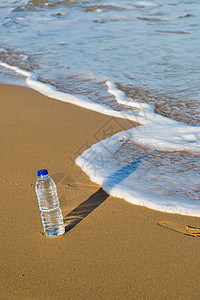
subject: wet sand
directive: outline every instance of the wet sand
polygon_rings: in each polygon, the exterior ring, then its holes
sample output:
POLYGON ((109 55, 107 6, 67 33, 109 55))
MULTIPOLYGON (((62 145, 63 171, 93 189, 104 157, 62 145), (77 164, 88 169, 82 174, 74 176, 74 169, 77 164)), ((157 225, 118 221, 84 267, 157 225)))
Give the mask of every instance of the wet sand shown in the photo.
POLYGON ((74 163, 75 158, 85 149, 102 138, 121 130, 127 129, 135 125, 128 121, 114 118, 45 97, 30 89, 7 85, 0 85, 1 116, 0 120, 1 136, 0 193, 1 203, 1 270, 0 293, 1 299, 199 299, 200 239, 200 222, 198 218, 162 213, 134 205, 108 195, 99 186, 92 182, 88 178, 74 163), (34 186, 37 179, 36 171, 41 168, 47 168, 50 175, 56 182, 66 228, 66 234, 57 238, 46 238, 44 235, 34 186))

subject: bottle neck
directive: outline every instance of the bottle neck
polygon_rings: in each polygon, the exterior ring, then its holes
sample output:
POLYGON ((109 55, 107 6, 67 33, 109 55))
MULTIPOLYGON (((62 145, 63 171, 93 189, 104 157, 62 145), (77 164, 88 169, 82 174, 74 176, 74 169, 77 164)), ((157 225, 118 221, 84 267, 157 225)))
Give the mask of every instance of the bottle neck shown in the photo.
POLYGON ((47 173, 46 175, 41 175, 37 178, 42 179, 47 179, 49 177, 47 173))

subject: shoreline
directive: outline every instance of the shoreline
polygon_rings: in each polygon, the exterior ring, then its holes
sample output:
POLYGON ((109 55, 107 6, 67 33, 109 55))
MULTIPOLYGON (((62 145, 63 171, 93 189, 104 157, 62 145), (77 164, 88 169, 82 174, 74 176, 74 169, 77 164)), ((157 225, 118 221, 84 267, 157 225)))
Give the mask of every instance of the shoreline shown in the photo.
MULTIPOLYGON (((52 298, 57 299, 67 298, 72 299, 176 299, 199 299, 199 280, 198 276, 200 260, 199 255, 199 218, 164 213, 131 204, 121 199, 107 195, 100 186, 90 181, 86 175, 75 165, 74 160, 83 150, 94 144, 97 134, 107 122, 118 120, 123 128, 127 129, 132 126, 128 120, 120 120, 67 103, 48 98, 29 88, 0 84, 1 104, 1 173, 0 177, 1 191, 3 240, 1 244, 2 257, 1 294, 2 298, 29 299, 37 298, 42 299, 52 298), (50 239, 43 236, 40 214, 34 189, 34 185, 37 179, 36 171, 41 168, 48 168, 49 174, 56 182, 62 211, 67 231, 63 237, 50 239)), ((118 126, 113 130, 120 130, 118 126)))

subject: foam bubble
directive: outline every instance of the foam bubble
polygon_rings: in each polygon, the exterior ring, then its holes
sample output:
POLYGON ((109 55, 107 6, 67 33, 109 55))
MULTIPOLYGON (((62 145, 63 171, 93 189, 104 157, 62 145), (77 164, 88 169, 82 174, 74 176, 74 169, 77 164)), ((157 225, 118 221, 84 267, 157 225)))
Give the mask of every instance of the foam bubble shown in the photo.
POLYGON ((139 6, 150 7, 157 7, 161 5, 152 2, 142 1, 137 1, 135 4, 139 6))

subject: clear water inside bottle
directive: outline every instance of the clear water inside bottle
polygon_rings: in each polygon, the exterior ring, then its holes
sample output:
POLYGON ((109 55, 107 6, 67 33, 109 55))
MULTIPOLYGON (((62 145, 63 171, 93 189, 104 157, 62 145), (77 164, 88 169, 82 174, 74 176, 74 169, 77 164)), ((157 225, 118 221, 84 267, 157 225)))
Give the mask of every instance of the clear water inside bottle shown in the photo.
POLYGON ((51 237, 59 236, 60 235, 64 234, 65 230, 62 213, 61 211, 57 194, 56 184, 54 182, 48 175, 41 175, 38 179, 36 185, 36 192, 38 199, 39 205, 41 212, 41 216, 44 229, 46 236, 51 237))

